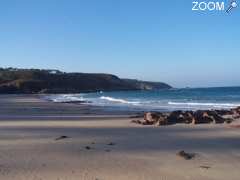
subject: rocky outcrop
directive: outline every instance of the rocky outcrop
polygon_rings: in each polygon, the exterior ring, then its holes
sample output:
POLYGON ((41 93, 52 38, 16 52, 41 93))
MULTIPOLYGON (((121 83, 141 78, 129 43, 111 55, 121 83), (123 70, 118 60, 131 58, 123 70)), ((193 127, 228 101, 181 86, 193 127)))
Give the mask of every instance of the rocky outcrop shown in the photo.
POLYGON ((211 123, 224 123, 225 121, 225 119, 215 111, 211 110, 205 111, 199 111, 201 110, 194 112, 193 114, 193 118, 194 118, 192 122, 192 124, 196 124, 211 123))
POLYGON ((240 107, 235 109, 227 110, 208 110, 188 111, 174 111, 170 113, 149 112, 144 113, 144 116, 142 120, 133 120, 134 123, 136 123, 144 125, 155 125, 159 126, 175 124, 213 124, 230 123, 235 120, 235 119, 240 117, 240 107))
POLYGON ((23 93, 27 94, 40 93, 77 93, 86 92, 109 91, 130 90, 163 89, 171 88, 172 87, 164 83, 150 82, 134 80, 125 79, 121 79, 115 75, 107 74, 101 74, 79 73, 67 73, 56 70, 50 70, 28 69, 15 69, 11 68, 3 69, 0 68, 0 93, 8 94, 12 93, 16 94, 23 93))

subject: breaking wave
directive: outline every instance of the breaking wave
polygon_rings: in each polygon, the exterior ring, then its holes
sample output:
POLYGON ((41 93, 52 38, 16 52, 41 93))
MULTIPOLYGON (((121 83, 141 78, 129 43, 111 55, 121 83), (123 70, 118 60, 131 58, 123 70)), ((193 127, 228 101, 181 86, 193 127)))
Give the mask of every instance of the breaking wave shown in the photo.
POLYGON ((47 96, 46 99, 54 102, 65 103, 70 102, 74 102, 85 101, 85 100, 82 96, 76 95, 70 94, 72 95, 55 95, 47 96))
POLYGON ((114 97, 101 96, 100 99, 109 101, 117 103, 130 104, 139 104, 140 102, 127 101, 123 99, 113 98, 114 97))
POLYGON ((216 109, 227 109, 234 108, 240 106, 240 87, 238 88, 228 88, 186 89, 171 90, 157 91, 130 91, 108 92, 87 93, 73 94, 58 94, 46 95, 46 99, 50 101, 57 102, 67 102, 69 103, 74 102, 94 105, 99 106, 118 108, 122 109, 126 108, 128 110, 132 109, 135 110, 137 109, 141 111, 156 111, 181 110, 216 109))
POLYGON ((232 108, 240 106, 240 104, 228 103, 206 103, 190 102, 170 102, 172 101, 168 102, 169 105, 184 106, 190 106, 205 107, 210 107, 225 108, 232 108))

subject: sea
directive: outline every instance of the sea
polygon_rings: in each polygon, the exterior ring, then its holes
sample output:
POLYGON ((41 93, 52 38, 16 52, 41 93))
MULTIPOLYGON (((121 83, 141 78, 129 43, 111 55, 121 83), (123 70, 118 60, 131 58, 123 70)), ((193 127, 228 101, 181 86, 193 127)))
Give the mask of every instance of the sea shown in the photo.
POLYGON ((45 99, 55 102, 70 102, 74 103, 81 102, 84 104, 105 107, 122 110, 143 111, 162 111, 185 110, 196 110, 203 109, 201 110, 214 109, 227 109, 234 108, 240 106, 240 87, 220 87, 216 88, 185 88, 164 90, 142 91, 125 91, 105 92, 101 91, 94 93, 67 94, 50 95, 46 95, 45 99))

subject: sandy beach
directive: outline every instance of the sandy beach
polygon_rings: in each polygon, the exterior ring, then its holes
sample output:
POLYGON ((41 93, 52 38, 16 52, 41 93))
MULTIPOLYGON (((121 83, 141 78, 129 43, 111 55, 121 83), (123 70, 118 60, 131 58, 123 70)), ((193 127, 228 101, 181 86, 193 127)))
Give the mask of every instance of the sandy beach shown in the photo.
POLYGON ((32 0, 25 1, 15 0, 2 0, 0 15, 1 30, 0 63, 0 180, 240 180, 240 53, 240 23, 236 23, 240 17, 240 0, 212 1, 122 0, 32 0))
MULTIPOLYGON (((1 96, 0 109, 0 155, 1 159, 0 164, 0 179, 7 180, 126 180, 176 180, 238 180, 240 176, 240 140, 239 142, 240 132, 238 128, 233 128, 226 124, 216 125, 176 125, 161 127, 147 126, 143 126, 131 123, 132 119, 128 118, 129 114, 125 116, 120 114, 111 116, 97 107, 93 108, 79 105, 70 104, 50 103, 33 96, 26 96, 1 96), (190 160, 185 160, 175 154, 181 150, 195 154, 194 158, 190 160), (62 136, 66 138, 55 140, 62 136)), ((239 124, 238 120, 235 124, 239 124)))

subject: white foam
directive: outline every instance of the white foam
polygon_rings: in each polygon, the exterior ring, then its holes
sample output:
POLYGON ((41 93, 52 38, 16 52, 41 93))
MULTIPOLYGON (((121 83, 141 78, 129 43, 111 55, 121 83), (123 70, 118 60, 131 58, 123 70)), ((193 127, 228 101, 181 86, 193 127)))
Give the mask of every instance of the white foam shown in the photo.
POLYGON ((121 99, 105 96, 101 96, 100 99, 109 101, 117 103, 130 104, 139 104, 139 102, 135 102, 127 101, 123 99, 121 99))
POLYGON ((91 102, 91 104, 102 106, 119 106, 128 108, 135 107, 133 108, 154 109, 154 110, 161 109, 225 109, 234 108, 240 106, 240 102, 219 102, 211 101, 213 102, 207 101, 195 101, 195 102, 188 99, 182 99, 178 101, 176 100, 166 99, 162 99, 160 100, 156 98, 156 99, 151 98, 151 97, 148 99, 144 97, 141 100, 141 97, 135 98, 137 97, 132 97, 128 98, 128 96, 123 96, 127 98, 120 98, 121 96, 114 98, 116 97, 108 96, 102 96, 103 92, 100 92, 96 94, 83 94, 68 94, 52 95, 48 95, 45 99, 55 102, 77 102, 82 101, 88 103, 86 102, 91 102))
POLYGON ((56 95, 48 96, 47 99, 54 102, 60 102, 58 103, 64 102, 62 103, 67 102, 73 102, 84 101, 84 98, 79 95, 75 95, 71 94, 73 95, 56 95))
POLYGON ((216 107, 221 108, 219 107, 226 108, 231 108, 240 106, 240 104, 226 103, 205 103, 189 102, 170 102, 172 101, 168 102, 169 105, 173 105, 184 106, 205 106, 212 107, 216 107))

